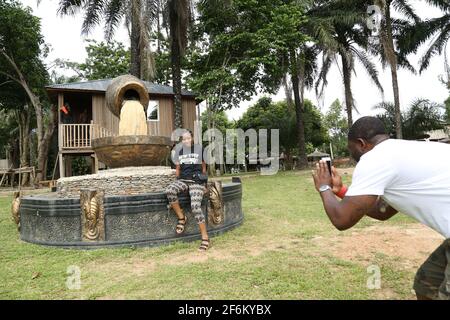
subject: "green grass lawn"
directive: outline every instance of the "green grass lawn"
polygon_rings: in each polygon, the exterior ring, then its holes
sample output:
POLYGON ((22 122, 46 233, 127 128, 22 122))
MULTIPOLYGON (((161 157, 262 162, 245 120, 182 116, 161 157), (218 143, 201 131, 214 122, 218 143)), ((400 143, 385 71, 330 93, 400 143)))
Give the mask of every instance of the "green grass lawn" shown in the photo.
MULTIPOLYGON (((411 298, 413 273, 395 269, 396 262, 386 256, 377 257, 375 263, 381 267, 382 276, 382 290, 369 290, 367 286, 367 263, 339 259, 313 240, 317 237, 335 237, 339 234, 330 223, 323 209, 319 196, 314 189, 309 171, 281 173, 275 176, 243 176, 243 209, 245 216, 244 224, 238 228, 212 239, 212 248, 206 253, 197 253, 198 242, 182 243, 156 248, 145 248, 105 249, 84 251, 49 248, 22 242, 10 215, 11 197, 0 197, 0 298, 7 299, 230 299, 366 299, 383 298, 383 290, 388 289, 398 298, 411 298), (81 289, 67 289, 68 271, 69 266, 77 266, 81 272, 81 289)), ((394 224, 410 224, 409 219, 400 216, 387 223, 394 224)), ((362 229, 374 224, 371 220, 365 219, 356 227, 362 229)))

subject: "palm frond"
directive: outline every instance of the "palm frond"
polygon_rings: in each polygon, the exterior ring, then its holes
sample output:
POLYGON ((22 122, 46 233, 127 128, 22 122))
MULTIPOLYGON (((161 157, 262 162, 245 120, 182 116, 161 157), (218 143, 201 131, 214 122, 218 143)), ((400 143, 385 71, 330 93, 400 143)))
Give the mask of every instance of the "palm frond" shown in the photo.
POLYGON ((86 35, 90 33, 90 32, 93 28, 94 27, 100 23, 105 6, 106 2, 106 0, 90 0, 87 4, 85 10, 86 10, 83 23, 82 26, 82 33, 86 35))
POLYGON ((405 54, 416 53, 419 47, 424 44, 437 33, 440 32, 447 27, 450 23, 450 13, 441 17, 435 18, 412 25, 405 27, 401 35, 398 39, 399 46, 405 54))
POLYGON ((317 56, 319 52, 317 46, 311 46, 309 47, 304 47, 302 51, 302 59, 304 59, 304 81, 305 85, 307 88, 311 88, 314 84, 314 80, 316 77, 318 67, 317 64, 317 56))
POLYGON ((129 3, 128 1, 118 0, 110 0, 107 4, 104 14, 105 18, 105 27, 104 25, 105 38, 108 42, 111 40, 117 27, 120 23, 122 19, 125 15, 124 8, 128 7, 129 3))
POLYGON ((59 5, 57 11, 58 14, 62 16, 68 15, 72 16, 79 12, 82 7, 84 7, 89 0, 60 0, 59 5))
POLYGON ((443 11, 450 12, 450 2, 447 0, 426 0, 426 2, 427 2, 431 5, 439 8, 443 11))
POLYGON ((58 10, 57 8, 57 13, 62 16, 63 15, 74 15, 89 1, 85 0, 60 0, 58 10))
POLYGON ((413 74, 417 74, 417 70, 416 69, 411 63, 406 56, 402 55, 397 55, 397 62, 398 66, 409 71, 413 74))
POLYGON ((420 61, 420 69, 419 71, 420 73, 428 67, 431 59, 434 55, 437 55, 442 53, 445 46, 450 37, 450 25, 448 25, 432 42, 432 43, 420 61))
POLYGON ((353 47, 351 49, 354 54, 361 63, 369 76, 374 83, 380 91, 382 93, 384 93, 384 90, 380 82, 378 77, 379 73, 375 65, 370 59, 368 55, 363 51, 353 47))
POLYGON ((328 84, 327 76, 331 67, 335 54, 332 52, 323 52, 322 59, 322 65, 316 81, 315 88, 316 95, 319 97, 323 96, 324 89, 328 84), (319 88, 322 83, 322 85, 320 90, 319 92, 319 88))
POLYGON ((421 20, 407 0, 395 0, 391 2, 394 9, 396 10, 409 19, 416 21, 414 22, 418 22, 421 20))

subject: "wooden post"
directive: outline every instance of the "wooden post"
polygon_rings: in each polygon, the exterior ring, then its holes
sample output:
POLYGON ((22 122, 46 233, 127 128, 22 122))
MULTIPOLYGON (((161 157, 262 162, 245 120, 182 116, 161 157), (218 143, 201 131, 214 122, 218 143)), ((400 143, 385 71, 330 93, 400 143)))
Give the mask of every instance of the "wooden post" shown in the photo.
POLYGON ((19 165, 18 176, 19 174, 18 179, 19 186, 18 184, 19 190, 19 194, 21 190, 21 185, 22 181, 21 180, 22 176, 21 172, 21 168, 19 165))
MULTIPOLYGON (((0 186, 2 186, 4 179, 7 177, 8 171, 12 169, 13 165, 12 163, 9 168, 10 169, 5 170, 5 171, 0 182, 0 186)), ((7 186, 7 181, 6 184, 7 186)))
POLYGON ((60 178, 64 178, 65 176, 65 168, 64 163, 63 154, 61 151, 59 154, 59 164, 60 178))
POLYGON ((98 158, 95 152, 93 157, 94 169, 94 173, 97 174, 99 170, 99 163, 98 158))

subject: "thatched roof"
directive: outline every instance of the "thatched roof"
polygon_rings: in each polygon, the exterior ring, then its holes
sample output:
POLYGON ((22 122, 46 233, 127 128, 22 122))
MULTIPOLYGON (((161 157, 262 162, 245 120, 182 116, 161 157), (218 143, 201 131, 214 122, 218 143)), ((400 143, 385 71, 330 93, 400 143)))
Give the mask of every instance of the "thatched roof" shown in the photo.
POLYGON ((317 157, 326 157, 330 156, 329 154, 321 152, 322 151, 318 151, 318 149, 314 149, 316 150, 312 153, 307 155, 307 157, 312 157, 310 158, 317 157))

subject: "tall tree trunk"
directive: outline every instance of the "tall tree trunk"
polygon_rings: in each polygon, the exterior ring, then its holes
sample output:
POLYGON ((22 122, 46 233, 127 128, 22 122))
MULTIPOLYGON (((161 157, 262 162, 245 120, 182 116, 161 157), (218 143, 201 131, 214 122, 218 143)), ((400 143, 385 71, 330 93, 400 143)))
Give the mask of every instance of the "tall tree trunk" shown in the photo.
POLYGON ((294 102, 292 98, 292 93, 293 89, 291 84, 289 82, 288 78, 288 74, 285 74, 283 77, 282 81, 284 90, 285 92, 287 105, 290 107, 294 106, 294 102))
POLYGON ((306 152, 305 132, 303 120, 304 117, 303 112, 303 103, 300 92, 299 87, 300 82, 299 77, 299 71, 297 58, 296 54, 294 50, 290 51, 291 65, 290 67, 293 91, 294 95, 294 100, 296 115, 296 122, 298 141, 299 155, 298 160, 298 164, 300 169, 306 168, 308 164, 306 152))
POLYGON ((130 43, 131 59, 130 74, 136 77, 140 78, 141 74, 141 69, 140 46, 139 47, 140 40, 140 23, 139 19, 140 11, 140 0, 131 0, 131 26, 130 43))
MULTIPOLYGON (((30 141, 30 125, 31 115, 27 105, 21 110, 16 111, 16 116, 18 124, 19 130, 19 141, 20 163, 20 167, 22 168, 30 166, 30 147, 29 149, 30 141)), ((29 177, 28 174, 23 174, 21 180, 21 185, 27 185, 29 177)))
POLYGON ((48 153, 52 137, 56 127, 57 123, 58 115, 58 111, 56 105, 51 105, 51 110, 50 117, 48 120, 48 124, 44 134, 42 138, 40 146, 38 148, 38 152, 37 159, 38 165, 36 179, 38 181, 45 180, 46 176, 47 166, 48 153))
MULTIPOLYGON (((206 105, 207 111, 207 128, 209 133, 211 129, 213 129, 214 124, 213 123, 213 112, 211 109, 211 105, 207 99, 207 107, 206 105)), ((212 155, 208 160, 209 160, 208 167, 208 174, 211 176, 215 176, 215 163, 216 163, 215 159, 212 155)), ((213 142, 211 138, 208 134, 208 143, 209 145, 213 142)))
POLYGON ((177 14, 173 8, 173 5, 170 5, 170 18, 169 16, 170 24, 171 53, 172 79, 173 83, 174 101, 174 128, 183 128, 182 113, 182 102, 181 91, 182 87, 181 72, 181 50, 177 30, 177 21, 178 19, 177 14))
POLYGON ((385 34, 384 33, 385 42, 383 46, 385 51, 385 55, 387 59, 390 66, 391 71, 393 92, 394 96, 395 115, 395 119, 396 139, 403 139, 402 128, 402 124, 400 104, 399 89, 398 83, 397 68, 397 56, 395 51, 393 38, 392 31, 392 24, 390 12, 390 6, 392 1, 386 1, 385 16, 385 34))
POLYGON ((353 121, 352 113, 354 105, 352 93, 351 88, 351 73, 352 71, 350 66, 344 54, 346 53, 342 53, 341 55, 343 70, 344 85, 345 91, 345 99, 347 116, 348 124, 348 128, 352 127, 353 121))
POLYGON ((161 6, 161 0, 157 0, 157 53, 160 54, 161 52, 161 13, 162 13, 161 6))
MULTIPOLYGON (((15 70, 16 76, 8 74, 6 74, 7 76, 22 86, 28 97, 35 111, 37 126, 36 134, 37 136, 38 158, 38 170, 45 168, 48 152, 48 146, 49 145, 45 146, 43 113, 43 107, 41 102, 38 96, 33 93, 20 69, 19 69, 12 56, 10 56, 4 51, 0 49, 0 54, 2 54, 10 64, 13 68, 15 70)), ((56 114, 50 121, 48 126, 53 130, 57 120, 57 110, 56 106, 52 106, 52 113, 56 114)), ((45 172, 39 172, 36 176, 36 180, 38 181, 42 178, 42 174, 45 174, 45 172)))

